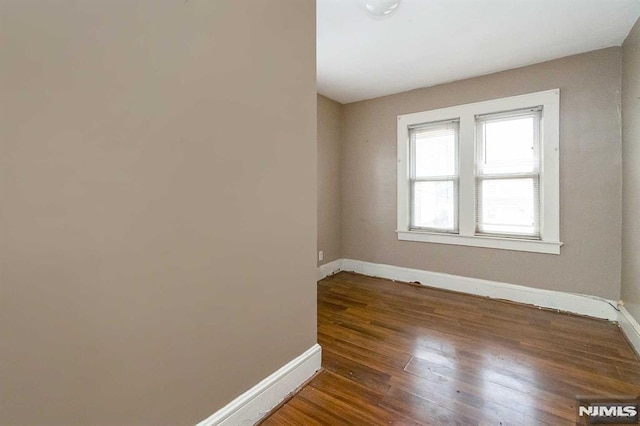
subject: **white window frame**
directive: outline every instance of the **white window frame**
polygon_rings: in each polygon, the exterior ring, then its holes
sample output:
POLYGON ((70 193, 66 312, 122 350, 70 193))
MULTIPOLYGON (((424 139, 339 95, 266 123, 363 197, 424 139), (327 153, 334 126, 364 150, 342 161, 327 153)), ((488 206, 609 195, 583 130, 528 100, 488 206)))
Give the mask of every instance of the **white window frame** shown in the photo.
POLYGON ((402 115, 398 115, 397 138, 397 234, 399 240, 460 245, 552 254, 560 254, 559 215, 559 116, 560 89, 546 91, 402 115), (476 234, 476 184, 475 180, 476 162, 476 116, 542 106, 540 153, 540 240, 481 235, 476 234), (459 119, 458 152, 458 234, 453 234, 410 229, 410 213, 411 199, 410 182, 411 172, 409 128, 428 123, 459 119))
MULTIPOLYGON (((541 131, 540 131, 542 116, 542 107, 535 107, 503 112, 481 115, 476 116, 476 132, 475 136, 476 152, 476 234, 488 236, 505 236, 511 238, 517 238, 517 234, 504 234, 479 231, 480 224, 478 219, 482 216, 480 205, 482 199, 481 182, 488 180, 516 179, 523 178, 530 178, 537 182, 537 188, 539 188, 540 176, 540 153, 541 131), (483 124, 488 121, 503 120, 511 120, 517 117, 524 117, 526 116, 532 117, 534 121, 533 149, 536 162, 532 171, 524 173, 523 172, 499 173, 488 174, 482 173, 480 165, 485 162, 485 152, 486 142, 483 130, 483 124)), ((535 235, 519 235, 525 239, 540 239, 539 230, 540 228, 539 223, 541 215, 539 195, 540 191, 536 195, 537 201, 534 203, 537 208, 535 214, 535 227, 539 233, 535 235)))
POLYGON ((409 226, 411 230, 423 231, 441 233, 458 234, 458 206, 457 199, 459 180, 458 151, 458 145, 459 123, 455 120, 447 120, 443 122, 430 123, 425 127, 436 126, 447 123, 454 123, 455 131, 454 152, 454 174, 450 176, 426 177, 416 178, 416 167, 415 163, 416 147, 416 142, 414 137, 412 137, 412 131, 423 128, 426 126, 410 126, 409 130, 410 156, 410 224, 409 226), (436 181, 449 181, 453 182, 454 192, 456 200, 454 200, 454 229, 450 230, 442 230, 431 228, 421 228, 414 225, 414 196, 415 184, 418 182, 434 182, 436 181))

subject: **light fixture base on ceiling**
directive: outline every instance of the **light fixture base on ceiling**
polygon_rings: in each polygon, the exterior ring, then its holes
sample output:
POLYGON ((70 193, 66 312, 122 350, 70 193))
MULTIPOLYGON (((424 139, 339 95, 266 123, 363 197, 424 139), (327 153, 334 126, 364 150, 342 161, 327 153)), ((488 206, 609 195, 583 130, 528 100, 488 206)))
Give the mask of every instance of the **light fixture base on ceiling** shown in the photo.
POLYGON ((397 10, 400 4, 401 0, 364 0, 364 7, 367 12, 371 17, 379 19, 380 18, 386 18, 394 14, 397 10))

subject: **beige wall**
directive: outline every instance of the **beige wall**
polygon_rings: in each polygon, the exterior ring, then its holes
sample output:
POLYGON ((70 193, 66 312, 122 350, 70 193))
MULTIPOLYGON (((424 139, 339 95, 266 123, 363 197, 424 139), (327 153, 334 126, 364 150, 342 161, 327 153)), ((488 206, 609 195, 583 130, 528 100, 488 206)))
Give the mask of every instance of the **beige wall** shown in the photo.
POLYGON ((621 243, 621 183, 620 80, 621 50, 615 47, 485 76, 350 104, 343 105, 342 244, 343 257, 353 259, 467 276, 541 288, 588 294, 618 300, 620 291, 621 243), (561 256, 439 244, 398 241, 396 235, 396 115, 545 90, 561 88, 561 213, 560 234, 564 245, 561 256))
POLYGON ((637 321, 640 321, 640 225, 639 221, 640 203, 640 21, 637 21, 623 45, 622 93, 623 141, 623 187, 622 288, 622 297, 627 308, 637 321))
POLYGON ((225 0, 29 1, 0 1, 0 94, 0 236, 0 424, 5 425, 186 425, 198 422, 316 343, 316 155, 315 2, 311 0, 225 0))
POLYGON ((317 189, 318 215, 317 233, 318 237, 318 251, 322 250, 324 254, 324 261, 318 261, 318 266, 341 258, 341 145, 341 121, 342 105, 319 94, 317 98, 318 118, 317 123, 318 185, 317 189))

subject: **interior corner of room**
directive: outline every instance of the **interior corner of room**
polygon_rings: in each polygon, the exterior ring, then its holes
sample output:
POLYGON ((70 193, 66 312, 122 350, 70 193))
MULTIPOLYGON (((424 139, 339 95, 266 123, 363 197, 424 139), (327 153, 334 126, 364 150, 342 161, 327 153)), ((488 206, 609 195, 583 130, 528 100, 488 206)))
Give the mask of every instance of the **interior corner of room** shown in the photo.
MULTIPOLYGON (((318 250, 324 250, 324 261, 318 261, 318 278, 324 279, 344 271, 498 300, 503 300, 568 314, 603 319, 617 324, 636 354, 640 354, 640 263, 637 252, 640 247, 640 229, 636 219, 640 201, 640 169, 638 165, 640 145, 640 25, 637 21, 620 45, 602 48, 480 76, 377 97, 351 100, 352 93, 342 95, 346 101, 339 102, 318 94, 318 250), (404 172, 399 169, 401 141, 396 145, 396 134, 407 134, 398 122, 402 117, 473 103, 543 91, 560 89, 559 231, 561 243, 554 254, 461 245, 436 235, 435 242, 424 243, 420 237, 410 242, 399 237, 396 223, 400 198, 397 185, 404 172)), ((348 275, 335 280, 339 289, 353 278, 348 275)), ((325 94, 332 93, 330 84, 326 82, 325 94)))
POLYGON ((544 307, 622 322, 620 311, 624 312, 624 318, 640 319, 640 263, 635 255, 640 240, 634 215, 639 203, 638 143, 640 131, 638 108, 638 26, 637 22, 623 44, 491 74, 361 101, 340 103, 318 94, 319 210, 318 250, 325 250, 324 262, 319 262, 318 275, 321 279, 340 271, 349 271, 403 281, 418 281, 422 284, 496 298, 502 298, 544 307), (404 114, 540 91, 560 88, 560 229, 562 244, 559 255, 442 244, 402 241, 396 234, 396 117, 404 114), (340 191, 330 191, 339 183, 340 191), (593 306, 586 308, 578 300, 593 306))

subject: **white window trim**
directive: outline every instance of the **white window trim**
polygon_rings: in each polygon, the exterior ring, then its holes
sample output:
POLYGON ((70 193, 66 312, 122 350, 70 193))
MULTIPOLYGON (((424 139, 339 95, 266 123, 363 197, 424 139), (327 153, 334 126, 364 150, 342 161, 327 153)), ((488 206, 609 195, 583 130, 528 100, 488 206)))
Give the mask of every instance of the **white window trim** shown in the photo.
POLYGON ((400 240, 450 244, 553 254, 560 254, 561 243, 559 237, 559 105, 560 89, 546 91, 510 97, 403 115, 398 115, 397 138, 398 167, 397 172, 397 233, 400 240), (540 240, 535 240, 475 235, 475 163, 476 159, 475 146, 475 115, 522 109, 535 106, 543 106, 540 177, 540 240), (409 146, 409 127, 424 123, 448 120, 460 119, 458 152, 459 166, 458 206, 459 210, 459 234, 450 234, 410 230, 410 198, 409 181, 410 175, 409 146))

